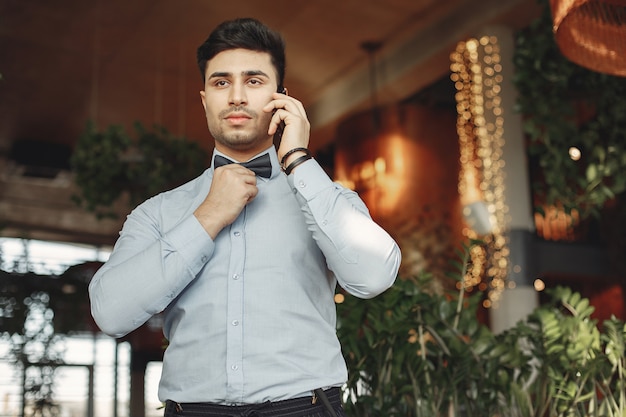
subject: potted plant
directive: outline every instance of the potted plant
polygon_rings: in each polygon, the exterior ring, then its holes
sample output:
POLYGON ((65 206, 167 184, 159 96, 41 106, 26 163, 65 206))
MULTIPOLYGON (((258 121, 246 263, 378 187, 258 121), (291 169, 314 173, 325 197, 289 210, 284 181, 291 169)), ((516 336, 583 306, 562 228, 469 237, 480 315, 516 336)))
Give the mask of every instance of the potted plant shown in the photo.
POLYGON ((149 197, 190 180, 201 173, 206 167, 207 155, 197 142, 173 136, 163 127, 155 125, 150 131, 139 123, 135 123, 135 137, 129 136, 121 126, 112 125, 101 131, 97 130, 94 124, 89 122, 77 143, 71 157, 71 166, 79 193, 73 197, 77 204, 100 217, 116 217, 112 205, 124 196, 131 207, 149 197))

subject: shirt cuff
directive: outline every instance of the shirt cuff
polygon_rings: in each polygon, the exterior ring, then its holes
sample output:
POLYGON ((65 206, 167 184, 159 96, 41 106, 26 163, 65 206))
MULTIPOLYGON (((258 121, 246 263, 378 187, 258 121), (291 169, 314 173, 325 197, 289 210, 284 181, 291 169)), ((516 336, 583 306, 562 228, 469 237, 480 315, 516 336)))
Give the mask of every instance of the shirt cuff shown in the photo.
POLYGON ((190 215, 166 234, 166 239, 187 263, 192 271, 197 271, 203 267, 212 256, 214 248, 214 242, 199 222, 194 215, 190 215))
POLYGON ((332 181, 316 160, 310 159, 297 167, 292 174, 287 177, 289 183, 293 190, 297 192, 308 201, 312 199, 323 190, 334 186, 332 181))

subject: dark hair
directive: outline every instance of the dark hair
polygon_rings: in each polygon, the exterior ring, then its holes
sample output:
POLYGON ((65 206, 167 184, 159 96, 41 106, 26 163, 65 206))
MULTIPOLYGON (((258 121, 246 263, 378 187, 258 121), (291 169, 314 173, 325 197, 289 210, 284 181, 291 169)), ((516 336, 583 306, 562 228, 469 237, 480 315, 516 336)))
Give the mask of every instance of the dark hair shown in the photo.
POLYGON ((249 50, 269 53, 272 63, 276 70, 279 90, 283 87, 286 63, 285 56, 285 44, 282 36, 254 18, 240 18, 234 20, 223 22, 213 30, 207 39, 197 50, 197 61, 204 83, 207 62, 219 53, 228 50, 241 48, 249 50))

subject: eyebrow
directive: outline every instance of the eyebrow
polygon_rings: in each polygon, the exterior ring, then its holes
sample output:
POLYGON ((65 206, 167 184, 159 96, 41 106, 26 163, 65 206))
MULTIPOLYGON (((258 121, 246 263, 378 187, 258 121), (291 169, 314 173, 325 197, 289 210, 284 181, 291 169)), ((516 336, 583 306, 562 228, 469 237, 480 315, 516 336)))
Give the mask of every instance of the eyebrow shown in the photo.
MULTIPOLYGON (((246 76, 262 76, 268 78, 270 77, 264 72, 260 70, 249 70, 247 71, 242 71, 241 75, 246 76)), ((232 76, 232 72, 213 72, 209 77, 209 79, 214 78, 228 77, 232 76)))

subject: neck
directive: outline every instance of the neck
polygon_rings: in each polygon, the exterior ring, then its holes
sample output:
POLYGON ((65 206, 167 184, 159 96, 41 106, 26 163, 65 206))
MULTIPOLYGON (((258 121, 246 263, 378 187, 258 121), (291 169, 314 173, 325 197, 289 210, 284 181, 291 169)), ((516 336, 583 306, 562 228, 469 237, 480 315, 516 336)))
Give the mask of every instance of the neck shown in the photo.
POLYGON ((253 157, 269 148, 272 144, 272 142, 256 147, 250 149, 242 150, 225 147, 221 144, 216 142, 215 147, 216 149, 230 159, 236 162, 245 162, 253 158, 253 157))

